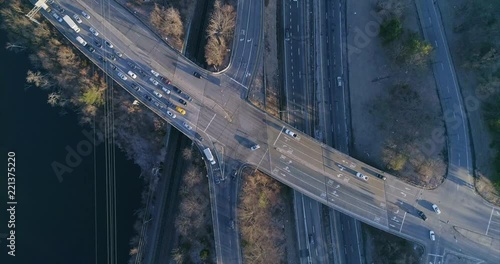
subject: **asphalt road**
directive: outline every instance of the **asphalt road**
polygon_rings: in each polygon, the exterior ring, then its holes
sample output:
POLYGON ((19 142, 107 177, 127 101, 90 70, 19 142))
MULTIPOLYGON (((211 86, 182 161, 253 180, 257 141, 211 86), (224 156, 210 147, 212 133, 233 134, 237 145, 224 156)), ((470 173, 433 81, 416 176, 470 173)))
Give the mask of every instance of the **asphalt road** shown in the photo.
MULTIPOLYGON (((498 245, 499 238, 500 210, 487 204, 469 188, 467 178, 469 159, 450 157, 450 177, 438 190, 425 191, 407 184, 390 175, 385 182, 374 177, 375 169, 335 150, 299 132, 297 139, 283 133, 283 129, 289 127, 245 102, 246 88, 233 84, 231 79, 222 75, 205 75, 203 79, 194 78, 192 71, 202 71, 182 56, 170 49, 131 15, 111 2, 104 8, 92 1, 62 2, 68 14, 85 8, 92 17, 89 21, 84 21, 80 35, 87 39, 93 38, 87 27, 91 23, 125 55, 114 63, 124 72, 129 69, 126 62, 131 60, 145 69, 154 68, 195 99, 185 107, 188 113, 173 120, 166 113, 166 98, 158 99, 165 108, 158 107, 152 102, 144 99, 144 94, 159 88, 148 83, 146 78, 139 77, 136 81, 146 88, 138 92, 130 89, 131 79, 119 81, 128 91, 156 113, 193 139, 195 132, 203 136, 205 146, 223 146, 222 160, 233 160, 254 165, 259 169, 297 190, 333 208, 383 230, 420 241, 428 241, 428 230, 436 230, 437 240, 433 245, 437 248, 443 248, 492 262, 498 262, 500 249, 498 245), (482 235, 484 239, 491 239, 490 246, 484 246, 472 241, 470 232, 482 235), (443 212, 440 216, 430 213, 429 202, 439 203, 443 212), (416 208, 425 211, 430 218, 424 222, 415 216, 416 208), (355 172, 362 172, 370 178, 366 181, 356 177, 355 172), (249 143, 258 143, 262 148, 251 152, 249 143), (456 232, 462 228, 470 231, 465 235, 456 232), (192 125, 192 130, 187 130, 181 122, 192 125)), ((98 65, 97 54, 91 54, 75 41, 76 34, 64 24, 55 21, 51 15, 46 16, 78 47, 98 65)), ((104 70, 117 80, 117 74, 106 66, 104 70)), ((179 95, 171 94, 169 99, 174 102, 179 95)), ((95 53, 111 52, 109 48, 95 53)))

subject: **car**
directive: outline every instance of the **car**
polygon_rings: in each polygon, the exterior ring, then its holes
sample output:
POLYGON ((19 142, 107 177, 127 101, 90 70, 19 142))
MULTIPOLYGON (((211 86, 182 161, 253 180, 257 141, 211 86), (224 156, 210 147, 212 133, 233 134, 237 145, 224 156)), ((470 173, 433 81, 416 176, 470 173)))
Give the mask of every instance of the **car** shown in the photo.
POLYGON ((195 71, 194 73, 193 71, 193 75, 197 78, 201 79, 202 78, 201 74, 195 71))
POLYGON ((429 233, 429 234, 431 241, 435 241, 435 235, 434 231, 431 230, 429 233))
POLYGON ((101 42, 97 40, 94 40, 94 44, 98 47, 101 48, 102 46, 101 42))
POLYGON ((47 4, 51 5, 54 4, 54 0, 47 0, 47 4))
POLYGON ((158 81, 156 81, 152 76, 151 78, 150 76, 149 81, 152 82, 155 86, 159 84, 158 81))
POLYGON ((285 129, 285 133, 289 135, 290 136, 294 137, 295 139, 297 136, 297 134, 288 129, 285 129))
POLYGON ((289 41, 290 39, 290 30, 291 29, 287 28, 285 30, 285 40, 289 41))
POLYGON ((132 77, 134 79, 136 79, 137 75, 133 72, 132 71, 128 71, 128 75, 132 77))
POLYGON ((95 53, 95 48, 93 48, 90 44, 86 46, 89 51, 93 53, 94 51, 95 53))
POLYGON ((187 102, 180 98, 179 97, 178 102, 184 105, 187 105, 187 102))
POLYGON ((78 15, 75 14, 73 17, 78 23, 82 23, 83 22, 78 15))
POLYGON ((152 92, 158 97, 160 98, 163 96, 161 94, 156 91, 152 92))
POLYGON ((123 80, 127 80, 127 78, 122 72, 118 72, 118 76, 123 80))
POLYGON ((260 145, 257 144, 251 147, 252 152, 253 151, 254 151, 260 148, 260 145))
POLYGON ((156 77, 160 76, 159 75, 159 73, 151 69, 150 72, 156 77))
POLYGON ((86 12, 82 11, 81 12, 82 16, 86 18, 86 19, 90 19, 90 17, 86 12))
POLYGON ((168 85, 171 84, 171 81, 166 78, 162 76, 160 76, 160 78, 164 83, 168 85))
POLYGON ((165 87, 162 86, 161 88, 166 94, 170 94, 172 92, 170 90, 165 87))
POLYGON ((357 177, 366 181, 368 180, 368 177, 365 175, 359 172, 357 172, 356 175, 357 177))
POLYGON ((185 122, 183 122, 183 126, 187 128, 188 130, 192 130, 192 127, 188 124, 185 122))
POLYGON ((139 91, 140 91, 140 86, 135 83, 132 83, 131 85, 134 90, 139 91))
POLYGON ((339 75, 339 77, 337 77, 337 83, 340 88, 342 85, 342 79, 339 75))
POLYGON ((113 70, 117 70, 117 67, 113 64, 111 64, 111 67, 113 70))
POLYGON ((100 56, 97 58, 101 61, 105 62, 105 61, 104 57, 100 56))
POLYGON ((128 63, 127 61, 128 66, 134 69, 138 68, 137 67, 135 64, 135 63, 129 61, 128 63))
POLYGON ((232 218, 229 223, 230 228, 233 230, 234 230, 235 226, 234 220, 232 218))
POLYGON ((142 77, 146 77, 147 76, 146 71, 145 73, 142 69, 138 69, 138 71, 141 75, 142 77))
POLYGON ((176 86, 172 86, 174 91, 179 94, 182 94, 182 91, 178 88, 176 86))
POLYGON ((386 177, 380 174, 376 173, 375 175, 376 177, 385 181, 386 179, 386 177))
POLYGON ((196 133, 195 136, 199 141, 203 142, 204 139, 203 138, 200 134, 196 133))
POLYGON ((64 13, 65 10, 59 5, 58 4, 54 4, 54 7, 58 12, 63 13, 64 13))
POLYGON ((309 236, 309 243, 310 245, 314 245, 314 237, 311 233, 309 236))
POLYGON ((117 56, 121 58, 122 56, 123 58, 123 54, 121 52, 115 51, 115 53, 117 56))
POLYGON ((437 213, 435 214, 440 214, 441 212, 437 205, 435 204, 432 205, 433 210, 437 213))
POLYGON ((112 60, 112 61, 116 61, 116 57, 112 54, 108 54, 108 58, 112 60))
POLYGON ((168 115, 172 118, 176 118, 176 115, 169 111, 167 111, 167 115, 168 115))
POLYGON ((97 30, 92 27, 90 27, 89 30, 94 36, 98 36, 99 34, 97 30))
POLYGON ((155 101, 154 100, 154 104, 156 107, 160 107, 160 106, 159 102, 155 101))
POLYGON ((148 95, 145 94, 144 96, 146 100, 151 101, 152 101, 152 98, 148 95))
POLYGON ((62 23, 63 21, 61 17, 56 13, 53 13, 52 15, 58 22, 62 23))
POLYGON ((421 217, 419 218, 423 219, 425 222, 427 218, 426 216, 422 211, 418 211, 417 214, 421 217))
POLYGON ((113 48, 114 47, 112 43, 111 43, 107 40, 105 40, 106 47, 107 45, 109 48, 113 48))
POLYGON ((190 102, 194 101, 193 100, 190 96, 186 94, 182 94, 184 98, 190 102))

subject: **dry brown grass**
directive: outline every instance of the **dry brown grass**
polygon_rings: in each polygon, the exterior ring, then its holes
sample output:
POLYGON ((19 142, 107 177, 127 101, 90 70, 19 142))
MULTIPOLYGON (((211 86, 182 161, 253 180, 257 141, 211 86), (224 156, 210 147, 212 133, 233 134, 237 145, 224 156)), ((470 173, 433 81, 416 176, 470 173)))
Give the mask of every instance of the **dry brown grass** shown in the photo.
POLYGON ((225 59, 229 54, 229 48, 231 44, 236 23, 236 12, 233 6, 229 4, 222 4, 221 0, 216 0, 214 4, 214 8, 209 20, 209 23, 206 31, 208 40, 205 49, 205 57, 207 64, 212 66, 217 69, 224 63, 225 59))

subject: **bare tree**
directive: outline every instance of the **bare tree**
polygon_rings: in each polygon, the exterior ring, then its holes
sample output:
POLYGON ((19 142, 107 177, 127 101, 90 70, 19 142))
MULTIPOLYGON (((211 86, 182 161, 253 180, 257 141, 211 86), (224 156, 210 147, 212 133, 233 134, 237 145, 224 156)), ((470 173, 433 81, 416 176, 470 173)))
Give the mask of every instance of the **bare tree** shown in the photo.
POLYGON ((17 52, 21 52, 25 50, 26 50, 27 47, 22 45, 17 45, 19 44, 7 42, 5 48, 10 51, 13 51, 17 53, 17 52))
POLYGON ((61 98, 61 95, 57 92, 51 92, 48 96, 48 100, 47 102, 52 106, 53 106, 57 105, 61 98))

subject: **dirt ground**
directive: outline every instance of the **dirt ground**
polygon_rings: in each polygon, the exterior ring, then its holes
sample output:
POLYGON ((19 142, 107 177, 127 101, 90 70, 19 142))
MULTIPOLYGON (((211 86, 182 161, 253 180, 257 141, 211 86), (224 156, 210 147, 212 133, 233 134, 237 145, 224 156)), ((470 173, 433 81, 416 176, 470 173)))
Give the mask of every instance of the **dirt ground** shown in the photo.
POLYGON ((441 0, 438 5, 441 13, 448 43, 461 89, 464 98, 470 97, 477 98, 478 106, 473 109, 468 108, 470 131, 473 145, 475 169, 476 176, 486 177, 486 179, 479 179, 476 183, 476 188, 484 197, 490 201, 500 205, 500 194, 491 185, 489 179, 493 173, 493 162, 496 152, 491 146, 492 139, 486 123, 480 110, 483 102, 477 95, 477 88, 479 83, 477 74, 469 69, 464 67, 464 62, 461 55, 462 48, 464 44, 461 33, 455 33, 453 30, 454 26, 458 25, 463 22, 464 18, 460 7, 470 1, 462 0, 441 0))
MULTIPOLYGON (((353 150, 353 156, 365 162, 381 169, 386 169, 386 165, 382 158, 382 152, 387 141, 396 135, 408 133, 408 129, 400 123, 412 123, 411 126, 419 128, 418 134, 412 136, 417 145, 424 140, 431 137, 431 131, 435 128, 442 128, 443 124, 439 119, 442 113, 433 75, 428 65, 418 68, 396 64, 390 56, 387 48, 383 46, 378 34, 378 26, 380 19, 374 15, 376 0, 370 1, 349 1, 347 8, 347 31, 349 74, 349 86, 351 97, 351 103, 353 150), (390 97, 390 87, 403 82, 411 85, 425 106, 426 115, 418 116, 418 121, 408 118, 402 121, 397 119, 387 119, 388 116, 377 110, 381 107, 380 103, 390 97), (349 49, 350 46, 357 49, 349 49), (420 128, 423 124, 426 128, 420 128)), ((423 186, 434 187, 440 183, 446 169, 443 156, 444 143, 427 158, 436 161, 437 167, 432 174, 432 178, 425 178, 415 172, 419 169, 409 161, 398 175, 404 175, 404 179, 423 186)), ((419 33, 420 29, 416 8, 412 1, 408 1, 407 6, 403 14, 403 26, 405 30, 409 30, 419 33)), ((390 109, 384 109, 385 113, 399 113, 401 109, 390 109)))
POLYGON ((272 1, 266 0, 264 4, 264 33, 264 46, 263 57, 260 61, 259 66, 260 70, 250 88, 248 98, 250 102, 274 116, 280 118, 278 113, 280 105, 279 100, 281 85, 279 55, 277 37, 277 16, 278 8, 276 1, 272 1))

